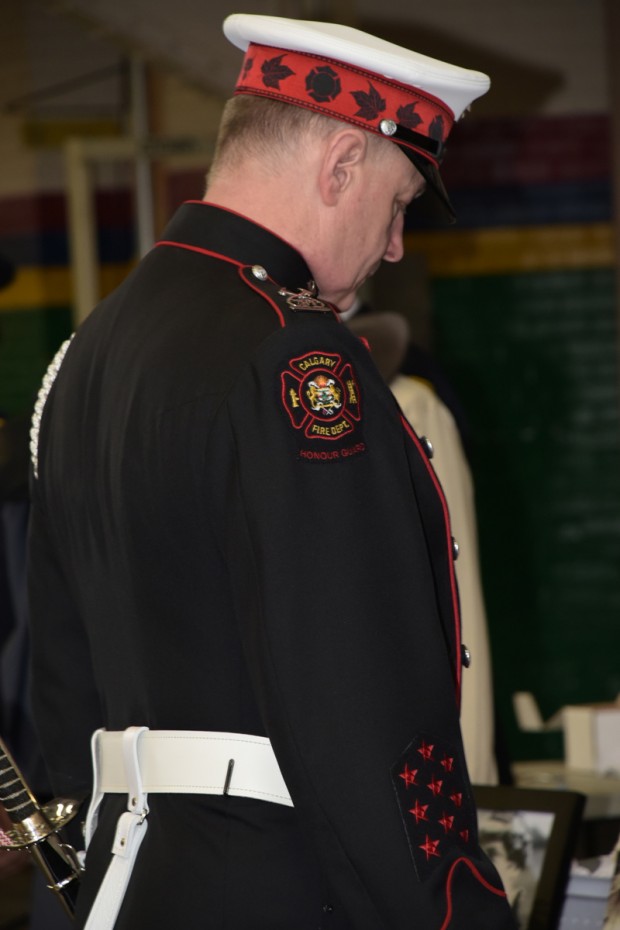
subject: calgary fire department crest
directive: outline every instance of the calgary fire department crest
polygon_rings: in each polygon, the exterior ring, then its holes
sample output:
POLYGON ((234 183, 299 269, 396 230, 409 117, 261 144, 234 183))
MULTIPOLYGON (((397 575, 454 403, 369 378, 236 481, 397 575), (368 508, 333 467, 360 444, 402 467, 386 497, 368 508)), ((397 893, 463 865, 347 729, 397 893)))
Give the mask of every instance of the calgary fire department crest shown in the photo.
POLYGON ((338 354, 316 351, 290 360, 289 367, 281 374, 282 400, 294 428, 302 431, 307 439, 338 440, 353 432, 361 419, 360 396, 359 387, 351 364, 338 354))

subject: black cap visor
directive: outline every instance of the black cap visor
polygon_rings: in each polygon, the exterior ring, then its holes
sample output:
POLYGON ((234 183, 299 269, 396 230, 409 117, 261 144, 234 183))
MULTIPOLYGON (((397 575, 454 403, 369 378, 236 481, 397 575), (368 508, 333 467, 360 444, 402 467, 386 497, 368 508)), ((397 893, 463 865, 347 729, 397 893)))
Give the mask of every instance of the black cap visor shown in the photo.
POLYGON ((400 145, 401 149, 414 165, 426 181, 426 190, 421 200, 427 201, 430 218, 434 217, 437 221, 453 225, 456 221, 455 211, 442 180, 438 167, 427 158, 405 145, 400 145))
POLYGON ((443 140, 426 136, 392 120, 382 120, 379 124, 379 131, 396 144, 416 167, 425 180, 430 197, 424 197, 425 207, 429 205, 429 219, 439 222, 453 224, 456 220, 455 212, 440 175, 437 165, 441 162, 445 154, 445 145, 443 140))

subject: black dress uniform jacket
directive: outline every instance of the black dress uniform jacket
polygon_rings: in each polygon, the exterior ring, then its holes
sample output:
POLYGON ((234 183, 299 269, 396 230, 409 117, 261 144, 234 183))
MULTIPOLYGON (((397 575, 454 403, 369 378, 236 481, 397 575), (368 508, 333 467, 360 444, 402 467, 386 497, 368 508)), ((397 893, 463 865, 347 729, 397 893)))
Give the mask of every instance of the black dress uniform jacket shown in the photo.
MULTIPOLYGON (((458 722, 461 664, 457 594, 447 509, 424 447, 406 424, 363 344, 341 324, 332 309, 298 293, 312 277, 301 255, 271 232, 219 207, 199 202, 183 205, 156 246, 116 292, 100 304, 74 336, 45 404, 35 454, 30 552, 30 585, 36 714, 47 762, 58 794, 89 793, 89 738, 96 727, 212 730, 269 735, 295 807, 236 797, 150 795, 149 825, 116 926, 118 930, 177 928, 188 930, 488 930, 513 926, 497 872, 480 851, 458 722)), ((114 826, 127 798, 108 796, 88 855, 76 926, 83 923, 109 860, 114 826)))

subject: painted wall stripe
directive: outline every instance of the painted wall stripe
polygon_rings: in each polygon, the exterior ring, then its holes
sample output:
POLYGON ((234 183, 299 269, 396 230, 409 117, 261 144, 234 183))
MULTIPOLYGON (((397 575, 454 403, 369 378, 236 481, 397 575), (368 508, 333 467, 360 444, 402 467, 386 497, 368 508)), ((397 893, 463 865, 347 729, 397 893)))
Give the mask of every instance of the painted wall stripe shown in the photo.
MULTIPOLYGON (((73 283, 70 267, 40 266, 38 267, 20 267, 12 284, 0 292, 0 312, 27 311, 43 307, 66 306, 73 304, 73 283)), ((131 262, 103 266, 100 271, 100 294, 104 296, 120 284, 134 266, 131 262)))
POLYGON ((408 233, 405 238, 406 251, 422 253, 426 256, 428 273, 432 277, 440 278, 445 277, 520 273, 564 269, 612 268, 615 262, 612 224, 599 223, 584 225, 526 226, 515 228, 504 228, 469 230, 443 230, 435 232, 408 233))

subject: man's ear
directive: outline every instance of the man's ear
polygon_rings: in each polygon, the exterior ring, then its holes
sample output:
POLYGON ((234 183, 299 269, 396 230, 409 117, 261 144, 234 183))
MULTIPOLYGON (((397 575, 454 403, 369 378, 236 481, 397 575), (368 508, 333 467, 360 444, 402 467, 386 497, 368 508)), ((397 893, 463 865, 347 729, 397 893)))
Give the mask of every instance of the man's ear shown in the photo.
POLYGON ((323 152, 319 177, 319 190, 324 203, 328 206, 334 206, 338 201, 342 193, 348 190, 357 174, 360 170, 367 156, 369 140, 366 132, 353 128, 346 128, 336 132, 327 138, 323 152))

